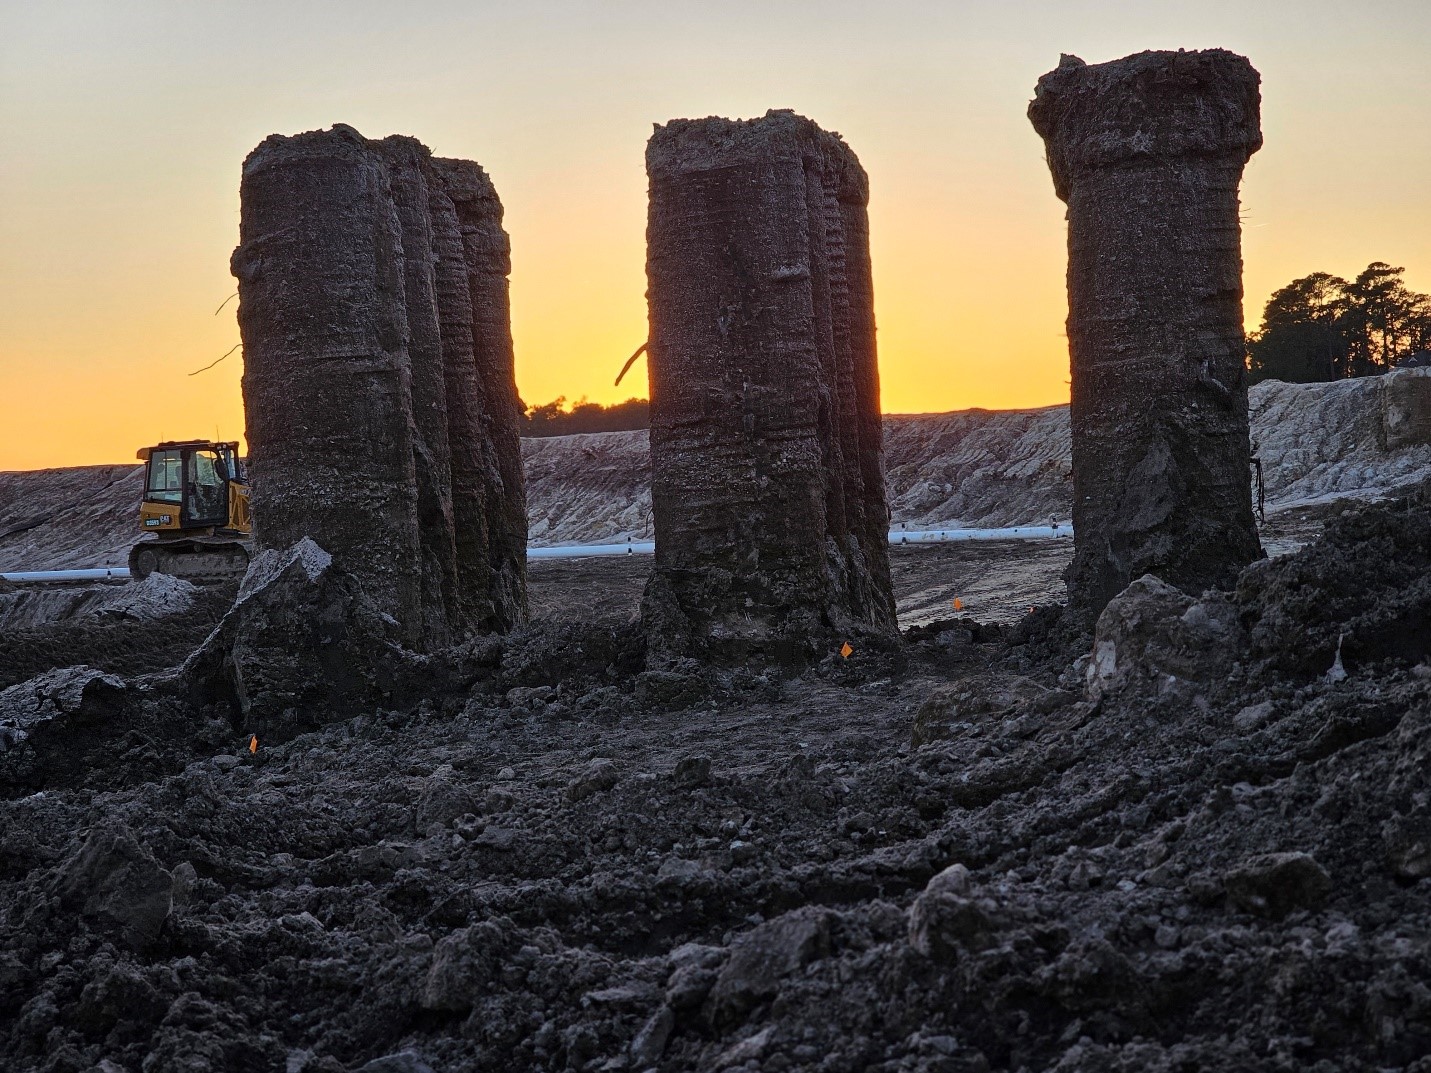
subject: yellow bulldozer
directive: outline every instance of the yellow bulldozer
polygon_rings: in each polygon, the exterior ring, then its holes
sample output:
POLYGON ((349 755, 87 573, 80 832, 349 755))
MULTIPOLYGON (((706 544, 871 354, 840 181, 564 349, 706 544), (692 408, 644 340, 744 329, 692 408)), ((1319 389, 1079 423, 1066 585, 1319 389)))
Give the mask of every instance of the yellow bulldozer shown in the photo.
POLYGON ((252 528, 246 470, 238 452, 238 442, 190 441, 164 441, 138 450, 137 457, 146 463, 145 489, 139 507, 139 529, 153 536, 140 539, 129 552, 129 568, 134 579, 142 579, 157 571, 199 582, 239 578, 247 568, 252 528))

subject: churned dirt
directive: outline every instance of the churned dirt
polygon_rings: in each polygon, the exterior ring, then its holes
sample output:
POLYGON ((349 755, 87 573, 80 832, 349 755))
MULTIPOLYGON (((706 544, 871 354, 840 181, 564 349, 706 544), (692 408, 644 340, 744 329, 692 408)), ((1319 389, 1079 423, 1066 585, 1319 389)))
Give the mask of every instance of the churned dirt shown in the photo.
POLYGON ((48 789, 0 800, 0 1067, 21 1071, 277 1070, 310 1073, 512 1070, 1033 1071, 1431 1070, 1431 504, 1427 488, 1407 500, 1336 515, 1305 550, 1248 568, 1234 592, 1195 598, 1142 582, 1114 600, 1093 634, 1036 595, 1053 591, 1065 545, 894 549, 903 609, 923 617, 898 652, 835 652, 805 671, 684 664, 644 670, 641 635, 624 620, 642 582, 637 558, 533 565, 533 625, 483 649, 469 680, 406 711, 355 710, 347 720, 252 752, 222 710, 184 708, 152 678, 109 683, 153 698, 117 748, 77 756, 48 789), (983 594, 980 557, 1017 561, 1027 596, 983 594))

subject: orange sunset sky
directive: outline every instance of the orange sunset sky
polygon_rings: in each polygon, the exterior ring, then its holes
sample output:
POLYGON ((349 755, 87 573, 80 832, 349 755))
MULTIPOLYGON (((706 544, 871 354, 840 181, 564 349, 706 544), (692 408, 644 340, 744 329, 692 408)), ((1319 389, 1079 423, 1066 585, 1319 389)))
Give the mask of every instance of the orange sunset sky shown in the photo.
POLYGON ((1350 276, 1375 259, 1405 266, 1411 287, 1431 291, 1431 4, 1424 0, 1303 0, 899 2, 683 2, 679 0, 381 3, 3 0, 0 30, 0 470, 133 460, 135 447, 166 438, 241 437, 240 354, 191 377, 239 341, 231 295, 228 259, 237 237, 239 165, 263 136, 349 123, 368 136, 411 133, 442 155, 477 159, 490 171, 505 205, 513 249, 512 306, 519 389, 529 404, 563 396, 608 402, 645 392, 643 365, 615 390, 613 375, 645 336, 643 148, 653 124, 675 117, 755 115, 789 106, 845 136, 872 176, 871 220, 884 406, 888 413, 1035 406, 1067 401, 1063 216, 1025 110, 1037 78, 1069 51, 1095 63, 1144 49, 1224 47, 1248 55, 1263 77, 1265 147, 1248 165, 1243 190, 1246 311, 1252 328, 1270 291, 1315 269, 1350 276))

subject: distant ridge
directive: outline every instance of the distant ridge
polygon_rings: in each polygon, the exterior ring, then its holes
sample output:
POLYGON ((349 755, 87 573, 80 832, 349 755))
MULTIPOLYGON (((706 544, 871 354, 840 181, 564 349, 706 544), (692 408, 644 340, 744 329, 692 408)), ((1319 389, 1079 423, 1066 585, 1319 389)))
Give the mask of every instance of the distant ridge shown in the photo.
MULTIPOLYGON (((1007 526, 1069 520, 1072 499, 1067 406, 1005 411, 974 409, 931 415, 888 415, 884 418, 887 483, 894 524, 914 528, 1007 526)), ((1431 369, 1406 369, 1384 376, 1314 384, 1262 383, 1250 389, 1254 453, 1262 459, 1269 512, 1344 499, 1372 499, 1431 475, 1431 433, 1413 423, 1409 441, 1397 414, 1423 404, 1431 384, 1431 369), (1388 422, 1402 431, 1387 439, 1388 422)), ((133 518, 142 485, 141 466, 110 465, 0 473, 0 571, 63 569, 123 564, 134 535, 133 518)), ((645 430, 523 439, 531 544, 539 546, 651 539, 648 443, 645 430)))

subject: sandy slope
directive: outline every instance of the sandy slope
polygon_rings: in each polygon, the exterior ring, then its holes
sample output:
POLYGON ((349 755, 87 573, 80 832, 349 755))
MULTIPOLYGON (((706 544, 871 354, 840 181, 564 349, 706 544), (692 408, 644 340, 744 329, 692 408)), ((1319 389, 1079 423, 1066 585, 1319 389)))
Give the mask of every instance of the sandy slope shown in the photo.
MULTIPOLYGON (((885 420, 888 487, 894 522, 914 529, 944 525, 997 526, 1068 519, 1071 500, 1068 411, 1063 407, 995 412, 974 410, 934 415, 891 415, 885 420)), ((1383 377, 1316 385, 1260 384, 1251 393, 1254 445, 1263 463, 1268 509, 1274 512, 1343 498, 1370 499, 1431 474, 1431 441, 1386 447, 1385 412, 1390 405, 1421 405, 1429 369, 1383 377)), ((133 536, 133 509, 141 487, 138 467, 103 466, 0 474, 0 570, 66 568, 123 564, 133 536)), ((647 438, 644 432, 575 435, 523 441, 532 543, 543 546, 651 537, 647 438)))

